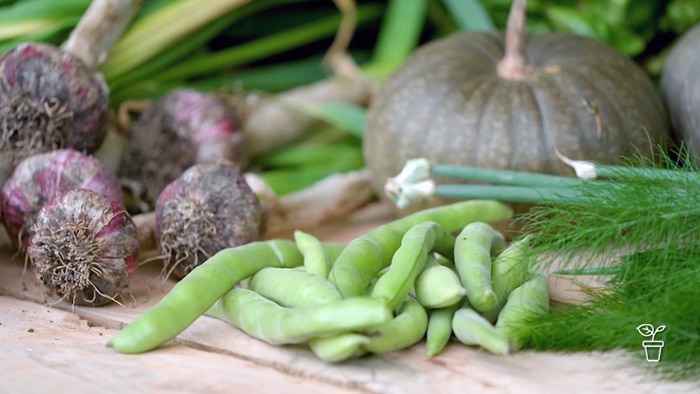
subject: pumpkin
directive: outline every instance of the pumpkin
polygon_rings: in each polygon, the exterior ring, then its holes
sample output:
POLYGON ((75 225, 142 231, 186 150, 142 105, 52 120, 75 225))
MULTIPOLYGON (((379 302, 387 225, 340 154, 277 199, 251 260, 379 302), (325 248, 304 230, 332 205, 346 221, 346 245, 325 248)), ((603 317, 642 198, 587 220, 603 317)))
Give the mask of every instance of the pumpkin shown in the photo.
MULTIPOLYGON (((425 157, 433 163, 528 171, 566 175, 574 174, 555 154, 556 150, 573 159, 597 160, 610 163, 619 162, 622 156, 638 155, 649 158, 670 141, 667 115, 659 93, 647 74, 633 61, 603 42, 578 35, 559 33, 527 35, 525 29, 525 0, 515 0, 511 8, 506 32, 459 32, 419 47, 382 86, 369 105, 363 147, 366 163, 372 174, 374 187, 381 196, 387 178, 398 174, 408 158, 425 157)), ((423 203, 420 208, 445 203, 443 199, 434 198, 423 203)), ((443 183, 448 180, 436 178, 436 182, 443 183)))
POLYGON ((662 96, 667 107, 674 136, 679 142, 683 142, 690 153, 696 157, 700 155, 700 76, 698 71, 700 67, 700 23, 684 33, 674 45, 669 54, 664 65, 661 80, 661 88, 662 96))

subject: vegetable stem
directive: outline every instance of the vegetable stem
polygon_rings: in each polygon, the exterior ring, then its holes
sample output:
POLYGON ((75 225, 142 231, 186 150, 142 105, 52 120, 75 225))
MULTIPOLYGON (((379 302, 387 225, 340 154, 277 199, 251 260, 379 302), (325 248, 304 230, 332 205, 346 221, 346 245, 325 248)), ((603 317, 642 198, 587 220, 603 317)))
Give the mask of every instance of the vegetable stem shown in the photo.
POLYGON ((82 60, 88 68, 95 69, 103 62, 112 46, 117 41, 136 10, 140 6, 141 0, 95 0, 90 5, 76 27, 72 31, 66 42, 62 45, 62 49, 74 55, 82 60))
POLYGON ((569 177, 519 171, 458 166, 434 164, 430 166, 430 174, 435 175, 491 183, 516 186, 541 186, 545 187, 558 186, 581 185, 584 181, 569 177))
POLYGON ((497 71, 500 77, 511 80, 518 80, 522 79, 529 73, 531 68, 526 51, 526 40, 527 36, 526 25, 526 16, 527 0, 514 0, 511 7, 507 23, 505 43, 505 55, 498 65, 497 71))
POLYGON ((586 204, 586 195, 579 191, 567 188, 549 187, 540 187, 518 186, 451 184, 449 185, 436 185, 434 195, 449 198, 490 199, 505 201, 528 203, 555 203, 586 204))

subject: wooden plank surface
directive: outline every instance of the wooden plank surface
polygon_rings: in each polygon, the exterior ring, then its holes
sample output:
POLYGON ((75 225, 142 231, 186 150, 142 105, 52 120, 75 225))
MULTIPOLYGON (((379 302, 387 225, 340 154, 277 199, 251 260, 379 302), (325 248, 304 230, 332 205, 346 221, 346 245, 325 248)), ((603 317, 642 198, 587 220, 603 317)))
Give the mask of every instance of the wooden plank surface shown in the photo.
MULTIPOLYGON (((541 393, 570 392, 641 393, 653 392, 684 393, 698 389, 687 383, 658 382, 640 368, 626 366, 630 356, 621 353, 563 354, 522 351, 506 357, 496 356, 453 342, 439 357, 427 358, 423 344, 381 357, 374 356, 335 365, 320 362, 304 347, 273 347, 252 338, 225 323, 206 316, 200 318, 173 341, 154 351, 140 355, 124 355, 105 347, 106 342, 122 327, 158 301, 173 285, 173 281, 162 281, 157 263, 144 264, 132 281, 130 292, 123 305, 111 305, 98 308, 76 307, 44 298, 39 284, 30 272, 23 273, 23 261, 5 254, 0 256, 0 372, 0 388, 5 392, 46 392, 51 390, 98 389, 108 392, 141 391, 174 392, 270 392, 274 390, 294 393, 337 392, 415 393, 428 392, 541 393)), ((319 229, 315 232, 325 240, 346 241, 392 218, 381 208, 372 207, 346 221, 319 229)), ((571 283, 552 277, 552 296, 558 299, 578 298, 571 283)))

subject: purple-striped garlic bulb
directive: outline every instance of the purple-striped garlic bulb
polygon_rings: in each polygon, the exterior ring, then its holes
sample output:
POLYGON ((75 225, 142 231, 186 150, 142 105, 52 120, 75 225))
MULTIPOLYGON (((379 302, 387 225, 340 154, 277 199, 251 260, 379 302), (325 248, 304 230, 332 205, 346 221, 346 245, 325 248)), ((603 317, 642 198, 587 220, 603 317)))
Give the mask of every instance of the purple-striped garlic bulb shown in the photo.
POLYGON ((106 136, 110 112, 107 87, 101 77, 93 72, 78 58, 51 45, 39 43, 24 43, 10 50, 0 57, 0 116, 3 120, 0 125, 0 181, 7 177, 1 172, 8 173, 22 160, 34 154, 64 148, 72 148, 83 151, 91 152, 98 148, 106 136))
POLYGON ((257 241, 266 229, 266 218, 257 197, 246 182, 244 177, 233 165, 222 163, 195 164, 163 190, 157 200, 155 211, 155 238, 167 274, 179 279, 217 252, 223 249, 257 241))
POLYGON ((120 185, 115 175, 102 165, 100 161, 94 157, 71 149, 62 149, 31 156, 20 162, 2 187, 1 197, 3 214, 2 219, 10 237, 17 246, 23 249, 26 245, 26 241, 35 216, 47 202, 70 190, 79 188, 88 189, 113 201, 123 205, 123 196, 120 185))
POLYGON ((72 148, 90 153, 101 145, 106 135, 110 114, 108 87, 98 69, 132 17, 138 4, 130 0, 93 0, 68 38, 59 48, 45 43, 29 42, 20 44, 0 56, 0 146, 0 186, 4 182, 11 171, 23 159, 35 154, 63 148, 72 148))
POLYGON ((187 88, 181 88, 172 91, 154 102, 151 106, 147 108, 131 126, 130 137, 119 167, 118 176, 137 186, 136 197, 152 208, 161 191, 188 168, 196 163, 212 163, 222 159, 233 162, 242 168, 247 164, 247 158, 235 108, 214 95, 187 88))
POLYGON ((46 292, 52 296, 58 296, 74 305, 100 306, 116 300, 128 288, 129 278, 136 272, 138 257, 138 239, 136 226, 122 204, 85 189, 73 189, 48 202, 37 214, 32 226, 27 251, 27 255, 38 280, 43 284, 46 292))

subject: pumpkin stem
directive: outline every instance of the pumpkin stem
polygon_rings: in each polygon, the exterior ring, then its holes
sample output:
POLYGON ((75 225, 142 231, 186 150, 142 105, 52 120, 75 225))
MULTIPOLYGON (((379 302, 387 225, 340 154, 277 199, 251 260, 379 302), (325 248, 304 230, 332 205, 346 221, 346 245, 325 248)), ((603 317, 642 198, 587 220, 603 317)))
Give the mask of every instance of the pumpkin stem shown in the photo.
POLYGON ((522 79, 530 72, 532 67, 528 59, 526 51, 526 41, 527 33, 525 24, 526 20, 526 16, 527 0, 514 0, 510 8, 505 36, 505 55, 498 64, 497 71, 499 76, 505 79, 514 80, 518 80, 522 79))

